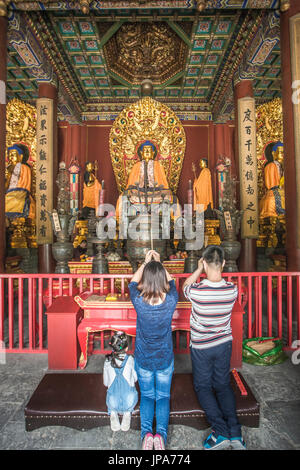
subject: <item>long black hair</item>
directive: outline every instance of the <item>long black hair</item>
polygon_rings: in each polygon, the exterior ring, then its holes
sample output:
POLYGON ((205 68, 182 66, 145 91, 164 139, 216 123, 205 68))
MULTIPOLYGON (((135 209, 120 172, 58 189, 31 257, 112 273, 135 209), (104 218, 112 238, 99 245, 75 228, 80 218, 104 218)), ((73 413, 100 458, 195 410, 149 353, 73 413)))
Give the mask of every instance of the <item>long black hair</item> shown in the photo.
POLYGON ((142 277, 138 285, 138 290, 140 291, 144 301, 150 304, 152 300, 154 304, 160 299, 163 299, 165 293, 169 292, 170 287, 167 279, 166 272, 163 266, 160 262, 152 260, 145 265, 143 272, 142 277))

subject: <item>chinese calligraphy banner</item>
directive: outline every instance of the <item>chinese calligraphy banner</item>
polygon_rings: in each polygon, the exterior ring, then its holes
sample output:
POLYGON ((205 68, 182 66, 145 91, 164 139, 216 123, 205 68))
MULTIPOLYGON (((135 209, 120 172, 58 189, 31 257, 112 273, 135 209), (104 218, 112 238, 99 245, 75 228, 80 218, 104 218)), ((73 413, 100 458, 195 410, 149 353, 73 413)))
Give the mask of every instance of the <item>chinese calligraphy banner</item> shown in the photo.
POLYGON ((258 238, 259 235, 258 230, 259 215, 258 210, 257 172, 256 141, 256 125, 255 100, 249 96, 238 100, 238 122, 239 144, 239 160, 240 196, 241 210, 243 211, 241 227, 241 238, 258 238))
POLYGON ((41 245, 46 244, 51 244, 53 241, 53 233, 51 221, 49 215, 53 208, 53 100, 46 98, 39 98, 37 101, 37 143, 36 166, 36 234, 37 244, 41 245))
POLYGON ((295 209, 297 241, 297 248, 300 248, 300 131, 299 133, 300 125, 300 52, 300 14, 290 17, 291 46, 292 82, 292 87, 293 91, 292 96, 294 120, 295 150, 296 181, 296 200, 295 209))

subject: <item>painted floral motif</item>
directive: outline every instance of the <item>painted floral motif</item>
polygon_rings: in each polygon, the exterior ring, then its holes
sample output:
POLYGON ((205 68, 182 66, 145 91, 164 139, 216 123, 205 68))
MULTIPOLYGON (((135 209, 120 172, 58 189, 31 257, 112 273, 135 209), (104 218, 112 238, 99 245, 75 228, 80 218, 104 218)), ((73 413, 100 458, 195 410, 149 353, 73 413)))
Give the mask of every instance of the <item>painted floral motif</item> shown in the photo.
POLYGON ((93 28, 91 24, 87 22, 80 22, 79 25, 81 32, 86 34, 88 33, 92 33, 94 32, 93 28))
POLYGON ((74 33, 74 29, 72 24, 69 22, 62 22, 64 23, 60 23, 60 26, 62 33, 71 34, 69 33, 74 33))

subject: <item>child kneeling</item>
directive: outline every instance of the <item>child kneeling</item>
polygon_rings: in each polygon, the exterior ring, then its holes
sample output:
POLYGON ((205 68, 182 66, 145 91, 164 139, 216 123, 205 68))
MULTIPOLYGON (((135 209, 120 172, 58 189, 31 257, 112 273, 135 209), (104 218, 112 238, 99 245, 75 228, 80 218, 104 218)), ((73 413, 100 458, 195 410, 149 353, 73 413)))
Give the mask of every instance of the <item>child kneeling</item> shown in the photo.
POLYGON ((128 348, 128 339, 126 334, 122 331, 117 331, 113 335, 109 344, 112 348, 112 353, 106 356, 103 372, 103 381, 105 386, 108 387, 106 399, 106 403, 110 417, 110 423, 112 431, 116 431, 120 430, 127 431, 130 429, 131 415, 138 401, 138 394, 135 385, 137 378, 134 366, 134 358, 127 354, 128 348), (124 415, 120 426, 118 413, 124 415))

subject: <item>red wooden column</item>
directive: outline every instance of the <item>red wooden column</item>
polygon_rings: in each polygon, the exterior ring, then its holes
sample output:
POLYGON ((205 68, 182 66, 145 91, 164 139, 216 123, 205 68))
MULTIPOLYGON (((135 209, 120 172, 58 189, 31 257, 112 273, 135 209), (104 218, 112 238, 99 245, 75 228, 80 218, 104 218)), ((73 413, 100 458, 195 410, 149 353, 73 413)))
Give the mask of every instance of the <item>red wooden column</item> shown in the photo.
MULTIPOLYGON (((253 89, 252 80, 242 80, 235 84, 234 90, 235 110, 235 152, 236 156, 235 160, 237 168, 236 169, 238 175, 239 173, 239 152, 238 129, 238 123, 237 119, 238 115, 238 100, 245 97, 253 97, 253 89)), ((240 256, 238 261, 239 265, 239 270, 243 272, 256 272, 256 239, 244 238, 246 239, 241 239, 241 251, 240 256)), ((239 200, 239 190, 237 195, 239 200)))
MULTIPOLYGON (((47 98, 52 99, 54 103, 53 122, 53 199, 54 207, 57 197, 57 186, 55 182, 58 171, 58 163, 57 140, 57 89, 55 85, 48 83, 39 83, 38 96, 40 98, 47 98)), ((38 271, 42 273, 53 273, 55 269, 55 264, 54 260, 52 256, 52 245, 50 243, 42 245, 38 245, 38 271)))
POLYGON ((7 24, 6 7, 0 1, 0 272, 5 272, 5 248, 6 250, 5 241, 5 160, 6 138, 6 87, 7 65, 7 24))
POLYGON ((6 9, 5 5, 1 5, 4 2, 0 2, 0 268, 0 272, 4 272, 5 268, 5 190, 5 160, 6 138, 6 87, 7 65, 7 24, 6 9))
MULTIPOLYGON (((281 85, 282 93, 283 124, 284 146, 284 152, 285 156, 284 163, 285 191, 286 223, 286 242, 287 264, 287 270, 292 271, 300 271, 300 184, 299 178, 296 174, 297 166, 296 161, 300 159, 299 145, 296 147, 295 118, 295 109, 299 114, 299 106, 295 102, 295 98, 300 100, 299 85, 298 86, 298 93, 293 85, 296 79, 300 80, 300 66, 293 75, 292 68, 291 54, 299 58, 300 54, 299 42, 292 42, 291 37, 291 21, 295 16, 300 14, 300 4, 299 0, 291 0, 291 5, 288 11, 281 13, 281 21, 280 25, 281 35, 281 59, 282 63, 281 68, 282 81, 281 85)), ((298 127, 298 140, 300 131, 298 127)))

